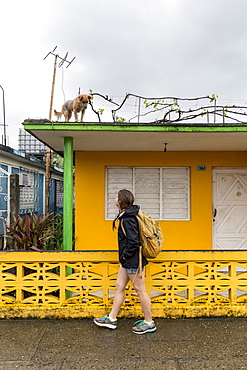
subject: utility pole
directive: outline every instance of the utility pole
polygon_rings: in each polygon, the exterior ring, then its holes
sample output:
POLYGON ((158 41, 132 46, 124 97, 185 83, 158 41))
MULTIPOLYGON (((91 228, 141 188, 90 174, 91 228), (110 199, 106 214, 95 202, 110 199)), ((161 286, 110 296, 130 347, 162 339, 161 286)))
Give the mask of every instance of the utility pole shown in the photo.
POLYGON ((6 145, 6 129, 5 114, 5 103, 4 90, 2 86, 0 85, 1 90, 2 88, 3 96, 3 124, 4 128, 3 143, 5 147, 6 145))
MULTIPOLYGON (((53 103, 54 91, 56 74, 57 62, 57 58, 61 59, 61 60, 58 66, 61 67, 64 63, 64 62, 68 63, 67 67, 65 68, 68 68, 75 58, 75 56, 70 62, 66 59, 68 55, 68 51, 66 54, 64 58, 62 58, 57 54, 54 53, 57 47, 57 46, 52 50, 54 51, 49 52, 44 59, 46 59, 50 54, 54 56, 55 57, 54 64, 53 76, 51 93, 50 104, 49 117, 49 121, 52 121, 52 113, 53 103)), ((46 147, 46 171, 45 192, 45 211, 47 216, 49 214, 50 196, 49 187, 50 189, 50 176, 51 156, 51 149, 48 147, 46 147)))

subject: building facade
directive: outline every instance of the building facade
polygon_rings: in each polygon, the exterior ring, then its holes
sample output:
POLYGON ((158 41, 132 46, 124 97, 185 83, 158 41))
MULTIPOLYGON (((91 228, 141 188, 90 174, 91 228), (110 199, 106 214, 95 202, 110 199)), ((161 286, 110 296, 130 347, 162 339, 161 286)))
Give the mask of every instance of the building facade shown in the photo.
POLYGON ((164 250, 243 250, 247 248, 247 152, 236 151, 226 152, 215 151, 209 152, 165 152, 104 152, 76 152, 76 180, 75 184, 76 204, 76 248, 80 250, 116 249, 116 238, 111 229, 111 223, 117 213, 114 200, 119 189, 124 188, 131 190, 135 194, 136 202, 145 211, 160 222, 165 235, 164 250), (90 236, 94 229, 94 238, 90 236), (82 194, 89 194, 85 198, 82 194))
MULTIPOLYGON (((40 214, 45 214, 45 163, 38 159, 22 152, 4 146, 0 146, 0 234, 3 234, 3 220, 6 219, 9 223, 10 211, 10 175, 17 173, 19 174, 19 214, 24 216, 31 213, 40 214)), ((50 188, 50 212, 61 212, 63 208, 63 172, 59 169, 55 169, 51 169, 50 188)))

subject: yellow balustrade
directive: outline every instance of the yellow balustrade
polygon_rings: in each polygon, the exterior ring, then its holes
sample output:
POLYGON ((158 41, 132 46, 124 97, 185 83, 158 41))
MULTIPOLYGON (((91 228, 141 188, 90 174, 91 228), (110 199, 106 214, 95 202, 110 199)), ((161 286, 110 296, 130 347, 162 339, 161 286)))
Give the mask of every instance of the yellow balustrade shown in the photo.
MULTIPOLYGON (((118 268, 117 252, 81 252, 58 251, 54 252, 0 252, 0 318, 22 317, 59 318, 74 318, 100 316, 108 313, 113 301, 115 290, 115 284, 118 268)), ((154 317, 183 317, 216 316, 247 316, 247 251, 167 251, 161 253, 155 260, 151 260, 145 270, 147 291, 151 298, 154 317)), ((142 312, 138 298, 130 283, 126 288, 125 301, 119 315, 123 317, 140 316, 142 312)))

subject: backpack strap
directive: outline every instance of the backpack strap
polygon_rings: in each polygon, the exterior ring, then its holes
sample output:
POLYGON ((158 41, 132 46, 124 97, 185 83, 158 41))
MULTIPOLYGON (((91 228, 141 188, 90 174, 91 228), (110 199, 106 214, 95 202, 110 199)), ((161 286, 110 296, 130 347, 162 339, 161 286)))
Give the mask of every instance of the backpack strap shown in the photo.
POLYGON ((121 225, 122 230, 125 236, 126 237, 127 237, 125 229, 123 225, 123 218, 122 218, 120 223, 121 225))
POLYGON ((139 249, 139 270, 140 278, 142 278, 142 247, 140 244, 139 249))

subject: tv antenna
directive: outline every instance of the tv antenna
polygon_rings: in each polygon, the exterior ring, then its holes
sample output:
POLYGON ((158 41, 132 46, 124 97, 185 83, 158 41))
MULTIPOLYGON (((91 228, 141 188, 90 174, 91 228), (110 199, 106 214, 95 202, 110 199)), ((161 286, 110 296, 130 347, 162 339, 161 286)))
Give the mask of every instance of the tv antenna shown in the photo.
MULTIPOLYGON (((49 120, 52 121, 52 111, 53 103, 54 91, 56 72, 57 64, 57 60, 59 59, 61 60, 58 65, 59 69, 64 63, 68 64, 66 68, 68 68, 71 64, 74 61, 75 57, 70 61, 67 60, 68 54, 68 52, 66 53, 64 58, 62 58, 54 51, 58 48, 57 47, 56 45, 55 48, 46 55, 44 59, 46 59, 50 54, 54 56, 55 58, 54 63, 54 67, 52 85, 49 115, 49 120)), ((51 149, 48 147, 46 147, 46 184, 45 188, 46 200, 46 213, 48 216, 49 212, 49 189, 50 175, 51 155, 51 149)))
POLYGON ((68 63, 67 67, 65 68, 68 68, 70 64, 74 61, 75 57, 69 62, 67 59, 68 55, 68 51, 66 54, 64 58, 60 57, 59 55, 54 53, 57 48, 57 46, 55 46, 55 47, 52 51, 48 53, 44 59, 46 59, 50 54, 56 57, 57 58, 61 59, 61 61, 58 66, 61 67, 64 63, 64 62, 68 63))
POLYGON ((60 57, 57 53, 54 53, 57 48, 57 46, 54 46, 56 47, 45 56, 44 61, 50 54, 54 56, 55 56, 54 67, 53 77, 52 86, 51 97, 50 102, 49 119, 51 122, 52 118, 52 110, 53 102, 54 90, 56 73, 57 61, 59 59, 61 60, 59 64, 58 65, 59 69, 64 63, 67 63, 68 64, 66 68, 68 68, 71 64, 74 61, 75 57, 70 61, 67 60, 68 54, 68 52, 66 53, 64 58, 60 57))

